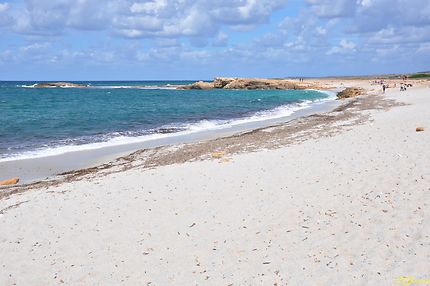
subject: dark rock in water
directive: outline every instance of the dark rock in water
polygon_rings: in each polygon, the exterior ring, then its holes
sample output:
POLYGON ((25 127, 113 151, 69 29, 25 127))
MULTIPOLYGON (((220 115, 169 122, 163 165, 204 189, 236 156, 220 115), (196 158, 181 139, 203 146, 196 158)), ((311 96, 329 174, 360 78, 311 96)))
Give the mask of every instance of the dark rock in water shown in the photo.
POLYGON ((163 134, 173 133, 186 130, 186 128, 170 127, 172 128, 161 128, 156 130, 156 133, 163 134))
POLYGON ((337 99, 342 99, 354 97, 359 96, 364 94, 364 90, 361 88, 347 88, 337 94, 337 99))
POLYGON ((34 86, 34 87, 39 88, 53 88, 58 87, 62 88, 67 87, 79 88, 88 87, 87 85, 73 83, 67 82, 52 82, 48 83, 39 83, 34 86))

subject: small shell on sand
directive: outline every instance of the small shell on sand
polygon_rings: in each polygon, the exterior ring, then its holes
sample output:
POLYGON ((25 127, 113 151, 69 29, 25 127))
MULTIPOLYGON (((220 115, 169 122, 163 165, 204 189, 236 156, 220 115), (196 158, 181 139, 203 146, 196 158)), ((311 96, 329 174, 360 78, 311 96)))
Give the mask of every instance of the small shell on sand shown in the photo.
POLYGON ((210 155, 212 155, 212 159, 213 158, 219 159, 222 158, 225 154, 224 152, 214 152, 210 155))

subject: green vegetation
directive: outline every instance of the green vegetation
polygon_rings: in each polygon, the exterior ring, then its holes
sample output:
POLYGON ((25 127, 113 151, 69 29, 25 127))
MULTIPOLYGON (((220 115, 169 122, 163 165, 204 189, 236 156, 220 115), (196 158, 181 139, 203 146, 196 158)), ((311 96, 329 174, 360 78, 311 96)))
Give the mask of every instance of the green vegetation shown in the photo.
POLYGON ((413 74, 412 74, 407 77, 413 79, 424 78, 430 78, 430 72, 421 72, 413 74))

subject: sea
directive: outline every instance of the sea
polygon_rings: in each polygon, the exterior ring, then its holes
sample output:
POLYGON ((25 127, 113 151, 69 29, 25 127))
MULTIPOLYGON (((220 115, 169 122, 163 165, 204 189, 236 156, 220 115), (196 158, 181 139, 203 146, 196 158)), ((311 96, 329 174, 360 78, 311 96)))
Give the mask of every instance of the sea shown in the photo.
POLYGON ((90 86, 86 88, 35 88, 35 82, 0 81, 0 162, 56 155, 68 152, 93 149, 138 142, 182 134, 191 134, 209 130, 217 130, 250 122, 255 122, 278 118, 285 118, 300 110, 307 109, 318 103, 334 99, 333 93, 314 90, 227 90, 223 89, 203 90, 179 90, 174 86, 188 84, 195 81, 118 81, 74 82, 90 86))

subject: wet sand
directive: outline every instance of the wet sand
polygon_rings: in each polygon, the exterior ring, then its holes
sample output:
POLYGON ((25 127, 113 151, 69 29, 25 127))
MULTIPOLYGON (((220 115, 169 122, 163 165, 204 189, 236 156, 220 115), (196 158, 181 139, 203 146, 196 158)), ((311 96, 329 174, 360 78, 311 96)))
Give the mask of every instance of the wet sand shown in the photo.
POLYGON ((0 180, 19 176, 21 184, 50 179, 61 173, 93 167, 110 162, 118 158, 143 149, 147 150, 152 149, 157 147, 199 142, 211 140, 222 137, 226 137, 277 124, 285 123, 298 118, 329 111, 341 104, 339 101, 331 100, 324 102, 320 102, 315 104, 309 108, 296 111, 292 115, 284 117, 244 123, 226 128, 215 130, 200 131, 195 133, 187 134, 169 134, 165 138, 151 139, 145 141, 114 146, 104 147, 96 149, 71 152, 52 156, 37 158, 24 159, 0 162, 0 180))

